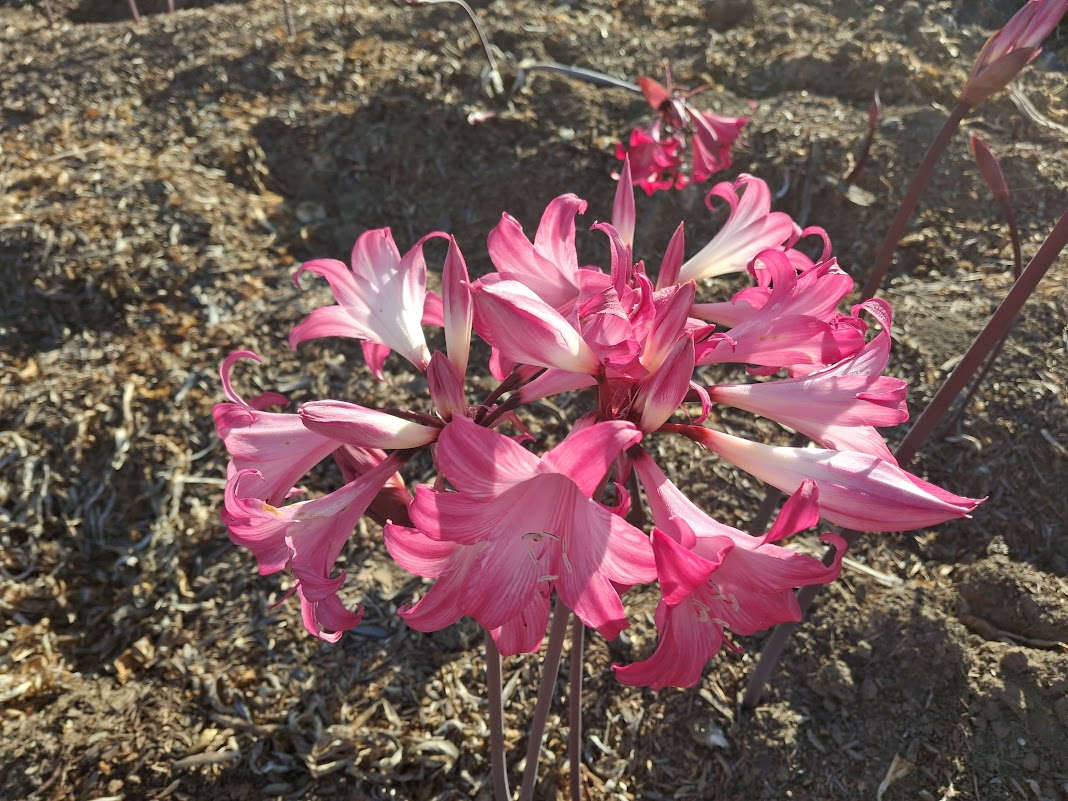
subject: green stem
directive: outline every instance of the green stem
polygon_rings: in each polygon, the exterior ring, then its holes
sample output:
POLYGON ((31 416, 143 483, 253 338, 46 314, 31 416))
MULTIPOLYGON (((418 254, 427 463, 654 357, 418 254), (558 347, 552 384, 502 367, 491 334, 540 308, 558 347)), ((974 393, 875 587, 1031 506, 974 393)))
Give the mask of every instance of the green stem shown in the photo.
POLYGON ((875 264, 862 290, 861 302, 872 297, 877 293, 888 270, 898 244, 939 159, 958 128, 963 118, 971 107, 958 101, 933 142, 928 149, 915 173, 878 254, 875 264))

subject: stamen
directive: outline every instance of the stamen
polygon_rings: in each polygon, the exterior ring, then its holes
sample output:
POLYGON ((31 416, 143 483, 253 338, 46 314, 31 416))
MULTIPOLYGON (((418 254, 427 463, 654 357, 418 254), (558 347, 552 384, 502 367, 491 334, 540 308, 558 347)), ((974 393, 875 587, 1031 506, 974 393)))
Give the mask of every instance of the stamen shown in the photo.
POLYGON ((699 622, 705 623, 710 619, 709 616, 710 607, 705 604, 696 598, 691 598, 691 602, 694 607, 698 617, 699 622))

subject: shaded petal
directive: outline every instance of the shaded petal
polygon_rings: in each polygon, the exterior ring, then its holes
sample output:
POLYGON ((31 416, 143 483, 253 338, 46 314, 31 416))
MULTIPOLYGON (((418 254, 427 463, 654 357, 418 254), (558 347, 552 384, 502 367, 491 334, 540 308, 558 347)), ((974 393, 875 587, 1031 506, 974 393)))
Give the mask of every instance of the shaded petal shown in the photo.
POLYGON ((706 663, 718 653, 724 642, 723 627, 706 618, 700 619, 698 610, 688 602, 670 608, 662 601, 657 611, 658 622, 658 642, 656 650, 648 659, 625 666, 613 665, 617 680, 623 684, 633 686, 648 686, 656 691, 671 686, 683 688, 695 686, 700 680, 706 663))
POLYGON ((384 528, 384 543, 391 557, 404 569, 414 574, 429 578, 435 578, 446 572, 453 556, 461 546, 454 542, 432 539, 416 528, 404 527, 389 523, 384 528))
POLYGON ((510 656, 522 653, 534 653, 540 648, 547 627, 550 611, 550 600, 551 588, 546 582, 538 586, 527 605, 515 616, 499 627, 489 631, 498 649, 503 656, 510 656))
POLYGON ((457 416, 442 431, 437 445, 436 456, 439 467, 453 485, 462 492, 480 498, 493 498, 535 474, 539 463, 538 458, 506 436, 480 426, 466 418, 457 416))
POLYGON ((324 435, 311 431, 304 426, 297 415, 256 411, 236 403, 216 404, 212 411, 217 431, 233 461, 235 469, 239 471, 254 469, 262 475, 261 497, 273 504, 280 504, 306 472, 335 450, 340 443, 324 435))
POLYGON ((652 544, 663 600, 670 606, 675 606, 684 600, 698 587, 709 579, 734 547, 734 542, 728 537, 717 538, 719 549, 714 559, 707 559, 684 547, 659 529, 653 528, 652 544))
POLYGON ((684 401, 690 389, 690 380, 693 375, 695 358, 695 351, 692 337, 686 336, 678 341, 664 362, 652 377, 643 384, 637 397, 636 404, 641 411, 639 427, 643 432, 649 433, 656 430, 668 420, 684 401))
POLYGON ((558 473, 566 476, 574 482, 585 497, 590 498, 598 491, 616 457, 624 450, 640 441, 642 436, 632 423, 625 421, 607 421, 573 432, 544 456, 538 468, 538 473, 558 473))

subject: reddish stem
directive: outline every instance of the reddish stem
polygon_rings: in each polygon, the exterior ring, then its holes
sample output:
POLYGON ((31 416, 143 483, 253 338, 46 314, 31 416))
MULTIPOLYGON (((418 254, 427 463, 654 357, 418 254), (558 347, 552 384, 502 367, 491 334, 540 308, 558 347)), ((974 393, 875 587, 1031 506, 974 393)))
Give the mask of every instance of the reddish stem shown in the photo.
POLYGON ((939 159, 958 128, 963 118, 971 107, 958 101, 933 142, 928 149, 911 182, 888 232, 883 242, 874 266, 862 290, 861 302, 873 297, 878 291, 887 272, 898 244, 939 159))
POLYGON ((130 10, 134 23, 139 25, 141 23, 141 19, 137 5, 135 0, 128 0, 130 10))
POLYGON ((1055 226, 970 347, 905 437, 896 452, 902 461, 909 459, 923 444, 930 433, 998 341, 1007 335, 1024 304, 1034 291, 1068 242, 1068 209, 1055 226))
MULTIPOLYGON (((895 455, 901 463, 908 462, 920 449, 933 429, 994 345, 1007 335, 1022 307, 1068 243, 1068 211, 1066 211, 951 374, 943 384, 895 451, 895 455)), ((764 686, 798 623, 784 623, 776 626, 763 648, 744 695, 743 706, 751 709, 759 702, 764 686)), ((797 594, 798 604, 803 615, 822 585, 810 585, 800 589, 797 594)), ((849 547, 854 543, 859 533, 851 531, 843 533, 849 547)), ((830 564, 831 552, 824 556, 824 564, 830 564)))

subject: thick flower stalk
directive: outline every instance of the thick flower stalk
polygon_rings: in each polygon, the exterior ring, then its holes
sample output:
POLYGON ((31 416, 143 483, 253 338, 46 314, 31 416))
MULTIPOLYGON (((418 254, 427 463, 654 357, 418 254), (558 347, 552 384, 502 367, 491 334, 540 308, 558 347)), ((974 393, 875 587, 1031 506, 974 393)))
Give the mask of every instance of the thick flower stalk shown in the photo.
MULTIPOLYGON (((330 641, 359 624, 361 612, 342 567, 346 541, 363 514, 383 523, 383 546, 399 565, 433 582, 400 616, 417 631, 435 631, 470 615, 486 630, 499 654, 534 652, 543 642, 553 603, 610 640, 628 626, 625 592, 632 584, 659 583, 658 646, 649 657, 616 669, 621 682, 657 687, 694 685, 706 664, 730 639, 800 617, 793 589, 834 580, 845 543, 826 533, 838 556, 829 566, 777 543, 824 521, 872 532, 924 527, 971 513, 979 501, 952 494, 908 473, 894 461, 877 429, 906 420, 904 381, 884 375, 891 342, 892 310, 882 299, 840 310, 853 285, 820 229, 801 230, 787 215, 772 210, 767 185, 751 175, 714 186, 708 197, 726 201, 730 212, 719 233, 687 260, 681 224, 653 275, 635 255, 635 206, 631 182, 620 181, 610 223, 594 224, 607 246, 601 265, 579 264, 575 223, 587 204, 571 194, 550 202, 532 240, 508 214, 488 236, 488 253, 496 271, 472 283, 458 243, 448 238, 440 297, 428 291, 423 238, 402 257, 388 229, 366 232, 356 241, 349 266, 327 258, 299 268, 326 278, 336 303, 312 310, 288 337, 292 346, 317 336, 360 339, 371 372, 384 379, 388 354, 394 351, 426 376, 427 398, 414 409, 374 409, 348 399, 307 400, 295 414, 264 411, 286 400, 270 393, 247 402, 233 389, 230 373, 235 360, 255 355, 240 350, 224 362, 222 374, 228 401, 215 407, 216 424, 231 457, 223 516, 234 542, 251 550, 264 574, 288 571, 308 631, 330 641), (768 532, 753 537, 714 519, 713 498, 689 499, 654 462, 662 437, 681 437, 792 496, 768 532), (717 428, 718 408, 728 406, 770 419, 812 438, 820 448, 794 448, 753 440, 717 428), (523 405, 566 391, 577 416, 552 448, 542 448, 522 423, 523 405), (475 333, 491 346, 489 370, 498 381, 482 398, 472 398, 465 387, 475 333), (322 496, 304 497, 299 485, 318 463, 332 455, 346 483, 322 496), (705 278, 730 275, 749 282, 727 299, 703 298, 705 278), (401 473, 417 451, 427 450, 437 474, 415 487, 401 473), (737 370, 737 380, 709 385, 698 370, 710 364, 737 370), (823 253, 814 261, 796 247, 810 233, 823 239, 823 253), (629 521, 647 518, 630 507, 645 494, 652 522, 646 530, 629 521)), ((695 127, 709 122, 664 88, 663 113, 695 127)), ((711 144, 703 138, 693 153, 711 165, 711 144)))

